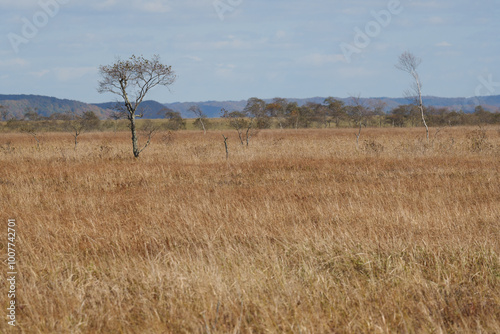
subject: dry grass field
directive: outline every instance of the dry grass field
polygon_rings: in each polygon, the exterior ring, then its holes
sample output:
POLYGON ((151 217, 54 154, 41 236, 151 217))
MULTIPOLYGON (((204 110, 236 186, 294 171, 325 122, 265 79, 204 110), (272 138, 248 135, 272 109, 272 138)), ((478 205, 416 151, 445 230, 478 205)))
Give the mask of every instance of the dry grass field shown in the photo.
MULTIPOLYGON (((129 132, 85 133, 75 152, 70 134, 58 133, 42 134, 39 150, 33 138, 25 134, 0 134, 0 201, 2 229, 0 247, 6 276, 7 218, 17 219, 17 328, 0 321, 0 332, 25 333, 500 333, 500 129, 487 127, 485 139, 477 128, 461 128, 431 129, 431 142, 425 143, 423 129, 363 129, 357 150, 354 129, 262 131, 245 148, 239 144, 235 131, 209 132, 187 131, 158 135, 137 161, 133 159, 129 132), (222 133, 229 136, 229 158, 226 162, 222 133)), ((6 283, 0 295, 0 304, 4 312, 8 304, 6 283)))

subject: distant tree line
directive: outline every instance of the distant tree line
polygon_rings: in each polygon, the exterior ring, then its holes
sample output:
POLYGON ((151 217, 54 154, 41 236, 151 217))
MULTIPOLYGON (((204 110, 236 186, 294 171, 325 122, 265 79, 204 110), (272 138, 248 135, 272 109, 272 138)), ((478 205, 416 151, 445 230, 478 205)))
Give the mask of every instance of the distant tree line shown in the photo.
MULTIPOLYGON (((386 112, 386 104, 381 101, 373 101, 363 104, 359 98, 353 97, 349 103, 330 97, 326 98, 323 103, 309 102, 301 106, 294 102, 290 102, 283 98, 276 98, 267 104, 264 100, 253 97, 249 99, 246 106, 243 110, 230 111, 223 109, 220 114, 227 127, 237 130, 242 144, 248 141, 256 130, 273 128, 278 129, 368 127, 415 127, 422 126, 421 113, 418 107, 413 104, 401 105, 386 112)), ((54 113, 47 117, 39 115, 38 111, 31 109, 27 109, 22 118, 13 117, 6 108, 0 105, 0 120, 5 130, 12 131, 21 131, 28 127, 34 127, 40 131, 78 131, 98 131, 117 130, 117 122, 123 117, 118 113, 114 114, 107 120, 100 120, 93 110, 76 114, 72 112, 62 113, 54 113)), ((465 112, 430 106, 424 109, 425 117, 429 126, 439 127, 444 126, 475 125, 500 124, 500 113, 487 111, 483 106, 477 106, 472 114, 465 112)), ((168 130, 173 131, 186 129, 186 121, 179 112, 166 108, 160 112, 166 121, 161 123, 158 130, 168 130)), ((198 107, 193 106, 190 110, 195 118, 193 126, 198 129, 206 131, 212 127, 211 121, 198 107)))
POLYGON ((0 106, 0 115, 1 119, 4 123, 4 127, 10 130, 16 131, 22 131, 28 128, 35 129, 39 131, 70 131, 76 128, 83 130, 92 131, 103 130, 111 127, 111 121, 101 121, 93 111, 89 111, 78 113, 71 112, 63 113, 54 113, 47 117, 45 116, 41 116, 36 110, 28 108, 25 112, 22 118, 11 116, 6 109, 0 106))
MULTIPOLYGON (((274 128, 309 128, 314 127, 318 128, 347 127, 413 127, 422 125, 421 111, 418 106, 413 104, 401 105, 385 113, 386 105, 383 101, 372 101, 365 105, 359 97, 352 97, 351 102, 347 104, 343 101, 329 96, 321 103, 308 102, 300 107, 296 102, 290 102, 282 98, 275 98, 269 104, 258 98, 249 99, 243 111, 232 111, 222 110, 222 117, 227 119, 230 126, 238 130, 250 127, 259 129, 274 128)), ((466 113, 462 111, 456 111, 445 108, 432 107, 424 107, 425 117, 430 126, 445 126, 495 124, 500 124, 500 112, 493 113, 486 110, 481 106, 477 106, 474 113, 466 113)))

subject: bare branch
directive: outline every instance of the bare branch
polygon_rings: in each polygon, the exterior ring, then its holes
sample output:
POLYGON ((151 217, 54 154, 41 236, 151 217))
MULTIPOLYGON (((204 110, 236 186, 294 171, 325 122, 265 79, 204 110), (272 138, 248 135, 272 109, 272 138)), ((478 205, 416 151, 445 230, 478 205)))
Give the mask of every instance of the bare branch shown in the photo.
POLYGON ((142 149, 139 150, 139 154, 140 153, 146 148, 150 145, 151 141, 154 136, 158 131, 158 126, 154 125, 154 123, 152 121, 148 120, 144 121, 146 122, 142 130, 142 131, 145 135, 147 138, 147 140, 145 144, 142 149))
POLYGON ((405 51, 404 53, 400 55, 398 63, 395 65, 397 69, 408 73, 415 77, 416 75, 418 78, 417 69, 421 62, 421 59, 415 56, 411 53, 409 51, 405 51))

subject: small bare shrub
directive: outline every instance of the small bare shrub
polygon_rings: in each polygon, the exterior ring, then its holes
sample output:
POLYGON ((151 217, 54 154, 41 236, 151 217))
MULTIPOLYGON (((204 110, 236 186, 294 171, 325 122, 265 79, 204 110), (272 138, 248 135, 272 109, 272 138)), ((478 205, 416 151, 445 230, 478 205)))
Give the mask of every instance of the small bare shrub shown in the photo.
POLYGON ((405 154, 414 155, 419 154, 423 154, 428 150, 429 146, 430 145, 421 138, 417 138, 415 139, 406 139, 401 142, 398 146, 398 150, 405 154))
POLYGON ((363 148, 366 153, 374 153, 378 154, 384 151, 384 146, 376 141, 372 139, 368 140, 364 140, 363 148))
POLYGON ((472 152, 481 152, 492 148, 492 145, 488 142, 488 138, 486 132, 486 131, 483 127, 480 127, 480 128, 472 131, 467 134, 468 145, 468 149, 472 152))
POLYGON ((168 131, 167 133, 162 135, 161 139, 161 143, 165 145, 166 146, 172 145, 173 144, 175 140, 175 136, 173 132, 172 131, 168 131))
POLYGON ((209 147, 206 145, 202 145, 200 146, 195 146, 193 149, 194 156, 199 159, 206 159, 209 155, 209 147))
POLYGON ((110 141, 104 141, 99 145, 98 152, 99 158, 101 158, 101 159, 107 156, 108 156, 111 151, 110 141))
POLYGON ((9 141, 4 144, 5 145, 0 145, 0 151, 2 151, 4 153, 13 153, 14 150, 15 152, 15 147, 12 147, 11 144, 13 144, 9 141))
POLYGON ((446 153, 450 153, 451 151, 454 147, 455 143, 455 139, 452 137, 449 138, 438 142, 436 146, 436 150, 440 152, 446 153))

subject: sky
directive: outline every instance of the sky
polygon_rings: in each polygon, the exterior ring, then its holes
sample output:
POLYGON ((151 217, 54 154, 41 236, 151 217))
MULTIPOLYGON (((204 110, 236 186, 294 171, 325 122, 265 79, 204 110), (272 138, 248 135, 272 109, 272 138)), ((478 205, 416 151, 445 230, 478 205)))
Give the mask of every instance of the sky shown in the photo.
POLYGON ((402 97, 411 84, 411 76, 395 68, 399 56, 407 50, 423 60, 418 68, 424 94, 443 97, 469 97, 500 94, 500 0, 467 1, 463 0, 369 0, 96 0, 0 0, 0 94, 26 94, 45 95, 91 103, 114 101, 118 97, 110 93, 98 94, 99 66, 112 64, 118 59, 126 59, 135 54, 149 58, 156 54, 176 72, 177 80, 169 87, 155 87, 146 98, 164 103, 221 100, 245 100, 252 97, 267 98, 304 98, 320 96, 402 97))

